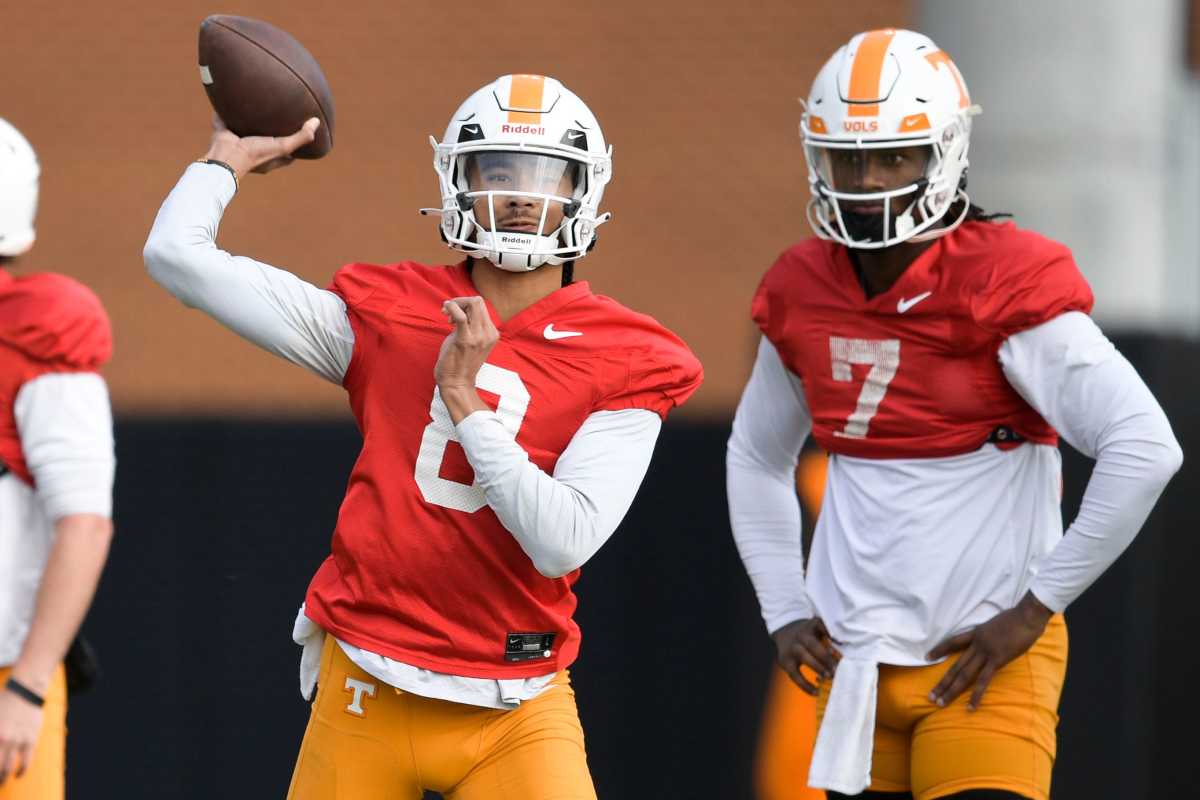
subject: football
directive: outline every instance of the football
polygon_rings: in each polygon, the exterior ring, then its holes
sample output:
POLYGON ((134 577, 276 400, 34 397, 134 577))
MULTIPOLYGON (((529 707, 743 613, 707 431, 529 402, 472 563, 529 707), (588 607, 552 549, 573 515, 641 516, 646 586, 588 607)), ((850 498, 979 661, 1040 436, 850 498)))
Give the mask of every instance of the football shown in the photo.
POLYGON ((315 59, 293 36, 264 21, 239 16, 213 15, 205 19, 200 26, 198 48, 201 80, 213 108, 231 131, 240 136, 282 136, 295 133, 307 119, 317 116, 321 121, 314 141, 295 152, 294 157, 312 159, 324 157, 333 147, 334 109, 332 96, 327 80, 315 59))

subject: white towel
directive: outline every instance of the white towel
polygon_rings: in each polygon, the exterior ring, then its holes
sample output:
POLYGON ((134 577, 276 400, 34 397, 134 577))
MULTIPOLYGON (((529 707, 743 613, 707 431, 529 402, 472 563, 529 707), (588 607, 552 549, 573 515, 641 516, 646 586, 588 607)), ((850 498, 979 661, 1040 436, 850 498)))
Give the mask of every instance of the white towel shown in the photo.
POLYGON ((306 700, 311 700, 318 678, 325 631, 305 615, 305 607, 302 603, 293 626, 292 640, 303 648, 300 663, 299 675, 301 696, 306 700))
POLYGON ((875 662, 844 657, 838 664, 813 753, 808 782, 811 787, 836 791, 848 795, 857 795, 869 786, 874 734, 879 665, 875 662))

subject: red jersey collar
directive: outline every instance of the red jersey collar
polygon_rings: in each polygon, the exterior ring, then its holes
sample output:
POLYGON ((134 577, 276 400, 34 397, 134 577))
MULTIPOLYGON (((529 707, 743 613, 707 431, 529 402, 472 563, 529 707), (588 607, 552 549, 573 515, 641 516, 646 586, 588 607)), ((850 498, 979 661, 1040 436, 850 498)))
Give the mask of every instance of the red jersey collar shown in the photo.
POLYGON ((895 302, 897 296, 903 297, 933 289, 936 279, 929 274, 931 266, 938 261, 943 252, 945 239, 953 233, 940 237, 929 247, 914 259, 889 289, 869 298, 859 278, 857 270, 849 254, 849 248, 840 245, 833 248, 832 258, 834 271, 838 281, 856 302, 871 307, 895 302))
MULTIPOLYGON (((589 284, 585 281, 577 281, 558 289, 527 307, 508 320, 502 322, 492 304, 485 299, 485 305, 494 324, 502 336, 512 336, 568 305, 591 294, 589 284)), ((465 261, 450 267, 455 282, 462 286, 464 295, 479 295, 478 290, 473 283, 465 261)))

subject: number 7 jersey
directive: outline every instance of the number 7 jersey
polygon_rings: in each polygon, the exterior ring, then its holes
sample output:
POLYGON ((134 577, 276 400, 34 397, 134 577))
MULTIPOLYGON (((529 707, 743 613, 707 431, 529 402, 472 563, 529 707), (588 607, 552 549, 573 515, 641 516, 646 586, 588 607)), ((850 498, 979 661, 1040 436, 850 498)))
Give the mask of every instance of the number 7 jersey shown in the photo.
MULTIPOLYGON (((487 503, 435 385, 433 371, 442 345, 451 330, 440 308, 448 298, 478 294, 464 266, 432 267, 407 262, 385 266, 352 264, 337 272, 332 288, 346 303, 356 345, 343 382, 364 440, 338 519, 330 555, 313 578, 306 597, 306 615, 342 641, 410 665, 446 674, 477 678, 525 678, 551 673, 569 665, 578 652, 580 635, 572 617, 576 602, 572 589, 579 570, 560 578, 543 577, 487 503)), ((582 281, 560 289, 502 323, 489 308, 501 337, 476 377, 477 390, 538 468, 552 475, 558 458, 585 420, 595 412, 644 409, 664 416, 697 388, 703 375, 699 363, 680 339, 650 318, 593 293, 582 281)))
POLYGON ((1008 384, 996 354, 1006 337, 1070 311, 1090 312, 1093 296, 1066 247, 1008 223, 972 222, 937 240, 916 259, 889 290, 868 299, 845 247, 817 239, 807 239, 785 252, 765 275, 753 302, 753 317, 791 371, 801 378, 817 443, 831 453, 867 458, 919 458, 952 456, 974 451, 1003 429, 1035 443, 1056 444, 1058 435, 1008 384))

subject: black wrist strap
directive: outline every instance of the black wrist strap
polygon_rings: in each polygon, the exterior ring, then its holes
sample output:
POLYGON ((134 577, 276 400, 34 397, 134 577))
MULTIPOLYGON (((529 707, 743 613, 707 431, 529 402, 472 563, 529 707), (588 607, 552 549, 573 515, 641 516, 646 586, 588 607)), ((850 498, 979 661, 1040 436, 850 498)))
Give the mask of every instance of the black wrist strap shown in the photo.
POLYGON ((13 678, 9 676, 4 688, 8 691, 16 695, 38 707, 43 707, 45 702, 44 698, 36 693, 13 678))
POLYGON ((196 163, 209 164, 219 166, 227 170, 232 177, 235 183, 235 190, 239 189, 239 180, 235 169, 229 163, 215 159, 198 159, 196 163))

